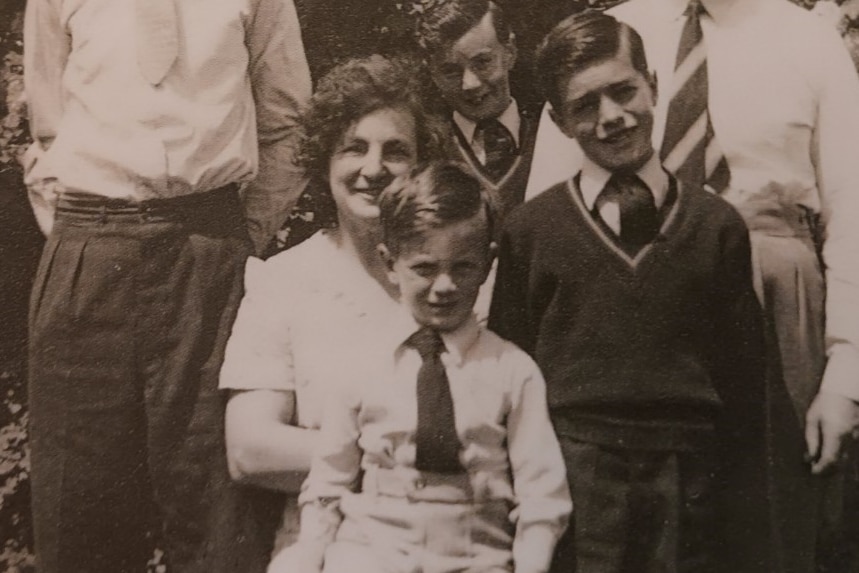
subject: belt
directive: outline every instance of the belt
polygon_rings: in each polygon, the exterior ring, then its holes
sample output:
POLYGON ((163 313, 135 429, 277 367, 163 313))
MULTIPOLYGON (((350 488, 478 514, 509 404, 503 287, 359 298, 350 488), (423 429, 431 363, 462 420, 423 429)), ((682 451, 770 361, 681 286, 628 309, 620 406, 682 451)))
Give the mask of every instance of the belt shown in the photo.
POLYGON ((213 190, 199 193, 193 193, 170 198, 145 199, 139 201, 121 198, 114 198, 77 191, 68 191, 61 194, 58 200, 57 214, 115 216, 137 216, 144 220, 151 218, 166 218, 194 214, 199 214, 201 210, 208 210, 224 205, 239 205, 238 184, 230 184, 213 190))
POLYGON ((793 237, 808 237, 814 235, 819 224, 818 216, 810 209, 800 204, 783 202, 774 197, 754 197, 738 203, 735 207, 743 217, 750 231, 757 232, 772 236, 793 237))
POLYGON ((423 472, 409 468, 402 468, 389 469, 376 467, 366 468, 363 478, 362 487, 362 493, 401 498, 405 498, 414 501, 421 501, 447 503, 469 503, 489 500, 476 500, 471 486, 469 473, 443 474, 428 472, 423 472))

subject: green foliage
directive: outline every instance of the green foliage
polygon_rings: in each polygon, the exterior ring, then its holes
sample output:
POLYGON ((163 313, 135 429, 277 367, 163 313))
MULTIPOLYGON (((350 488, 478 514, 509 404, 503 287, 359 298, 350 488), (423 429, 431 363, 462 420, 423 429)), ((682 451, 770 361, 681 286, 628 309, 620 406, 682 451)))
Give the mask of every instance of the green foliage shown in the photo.
POLYGON ((28 127, 26 117, 26 108, 23 95, 23 73, 22 58, 23 44, 21 31, 23 16, 23 0, 3 0, 0 4, 0 97, 0 151, 0 171, 20 169, 17 159, 29 143, 28 127))

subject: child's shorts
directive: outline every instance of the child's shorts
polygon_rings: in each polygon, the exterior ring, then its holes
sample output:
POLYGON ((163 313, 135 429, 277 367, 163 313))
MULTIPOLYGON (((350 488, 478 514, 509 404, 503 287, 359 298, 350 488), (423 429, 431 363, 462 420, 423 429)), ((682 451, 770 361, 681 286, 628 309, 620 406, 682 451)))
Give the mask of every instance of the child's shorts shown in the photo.
POLYGON ((340 508, 345 516, 335 541, 326 551, 324 573, 445 573, 449 572, 504 573, 513 571, 512 546, 515 527, 510 515, 512 505, 510 501, 497 499, 478 501, 473 499, 467 475, 447 475, 424 473, 419 476, 401 474, 393 470, 379 469, 365 473, 362 492, 343 498, 340 508))

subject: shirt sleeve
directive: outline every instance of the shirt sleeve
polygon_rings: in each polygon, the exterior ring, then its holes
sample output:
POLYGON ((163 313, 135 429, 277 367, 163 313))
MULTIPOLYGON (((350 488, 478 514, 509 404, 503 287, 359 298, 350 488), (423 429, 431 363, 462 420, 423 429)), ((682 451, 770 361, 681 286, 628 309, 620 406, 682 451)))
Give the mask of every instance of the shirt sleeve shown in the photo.
POLYGON ((27 2, 24 26, 24 68, 25 90, 29 114, 30 132, 34 141, 24 156, 25 179, 34 213, 41 229, 47 234, 51 229, 57 198, 54 183, 39 176, 37 166, 56 136, 59 123, 63 113, 63 98, 62 79, 71 48, 71 39, 62 24, 58 6, 52 0, 32 0, 27 2))
POLYGON ((219 386, 224 389, 243 390, 265 389, 295 391, 295 379, 291 346, 290 318, 288 306, 295 301, 286 292, 288 277, 278 277, 276 273, 268 272, 268 264, 251 256, 247 262, 245 273, 245 294, 242 300, 228 341, 220 373, 219 386))
POLYGON ((765 430, 766 380, 764 324, 763 314, 754 288, 749 234, 743 221, 735 212, 732 217, 723 227, 720 239, 722 246, 713 295, 710 299, 710 313, 714 326, 711 374, 715 388, 722 402, 722 421, 719 431, 730 455, 752 452, 763 454, 765 430))
POLYGON ((525 354, 517 350, 516 376, 507 423, 509 456, 518 508, 518 518, 513 550, 516 573, 543 573, 548 571, 556 543, 567 526, 572 508, 564 460, 549 417, 544 380, 536 364, 525 354))
POLYGON ((250 76, 256 107, 259 150, 259 168, 257 177, 245 189, 245 208, 251 237, 258 253, 262 252, 283 222, 306 185, 306 180, 294 161, 299 132, 298 122, 301 109, 310 97, 311 81, 302 41, 296 9, 292 0, 258 0, 257 8, 248 35, 250 58, 250 76))
POLYGON ((826 271, 826 337, 828 361, 820 389, 859 401, 859 262, 859 164, 856 160, 856 151, 859 147, 859 78, 842 41, 834 30, 825 29, 817 43, 821 53, 818 61, 826 63, 819 67, 820 79, 818 111, 813 153, 822 201, 822 214, 825 231, 823 254, 826 271))

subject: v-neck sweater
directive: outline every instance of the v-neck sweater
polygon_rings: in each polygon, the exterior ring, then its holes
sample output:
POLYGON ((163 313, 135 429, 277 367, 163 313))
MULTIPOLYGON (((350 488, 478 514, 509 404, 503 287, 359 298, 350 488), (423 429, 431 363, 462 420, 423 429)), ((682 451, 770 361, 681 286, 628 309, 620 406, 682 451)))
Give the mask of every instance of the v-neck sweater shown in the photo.
POLYGON ((472 150, 471 145, 452 119, 450 123, 458 153, 458 158, 468 164, 475 176, 479 178, 483 185, 494 192, 497 198, 502 216, 524 201, 526 186, 530 173, 537 130, 537 121, 520 109, 520 131, 516 157, 507 172, 499 179, 495 180, 489 175, 472 150))
POLYGON ((643 449, 694 450, 709 442, 725 402, 753 400, 762 377, 761 317, 753 289, 748 232, 739 214, 723 200, 704 191, 677 183, 677 199, 666 214, 658 236, 633 258, 625 254, 605 226, 597 223, 584 205, 573 180, 556 185, 512 212, 505 225, 489 326, 533 355, 546 377, 549 405, 558 431, 580 440, 609 446, 643 449))

